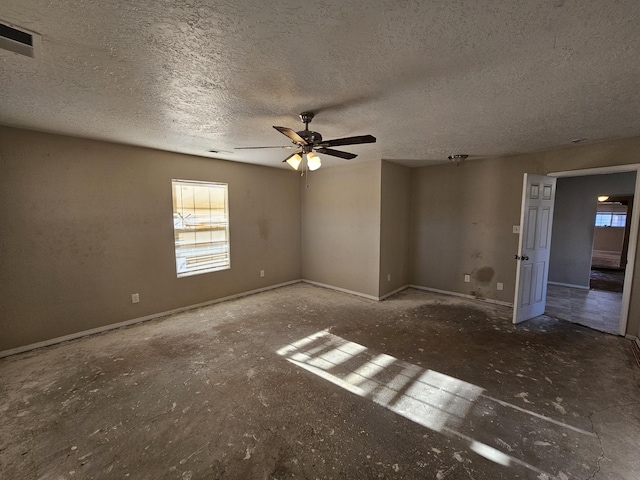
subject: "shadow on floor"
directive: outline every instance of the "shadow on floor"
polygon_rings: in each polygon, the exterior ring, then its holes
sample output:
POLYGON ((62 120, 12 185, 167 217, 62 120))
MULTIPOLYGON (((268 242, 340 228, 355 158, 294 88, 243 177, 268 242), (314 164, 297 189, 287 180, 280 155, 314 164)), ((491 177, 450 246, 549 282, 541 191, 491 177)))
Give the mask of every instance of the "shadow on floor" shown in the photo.
POLYGON ((624 270, 607 268, 594 267, 591 269, 590 282, 590 288, 596 290, 615 292, 623 292, 624 276, 624 270))

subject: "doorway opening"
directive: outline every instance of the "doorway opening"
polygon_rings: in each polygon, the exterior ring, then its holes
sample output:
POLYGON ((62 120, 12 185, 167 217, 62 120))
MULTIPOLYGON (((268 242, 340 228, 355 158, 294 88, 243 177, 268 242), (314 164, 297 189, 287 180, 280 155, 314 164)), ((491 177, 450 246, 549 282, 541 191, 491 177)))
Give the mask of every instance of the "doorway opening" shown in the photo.
POLYGON ((624 284, 625 268, 627 260, 631 213, 633 206, 633 195, 599 195, 597 201, 597 211, 594 225, 592 259, 590 281, 590 288, 594 290, 622 293, 624 284))
POLYGON ((629 306, 631 283, 634 269, 639 219, 633 208, 633 198, 639 194, 640 184, 637 180, 638 164, 585 170, 553 173, 549 175, 559 178, 555 205, 557 215, 553 223, 550 266, 545 313, 550 316, 578 323, 600 331, 625 336, 629 306))

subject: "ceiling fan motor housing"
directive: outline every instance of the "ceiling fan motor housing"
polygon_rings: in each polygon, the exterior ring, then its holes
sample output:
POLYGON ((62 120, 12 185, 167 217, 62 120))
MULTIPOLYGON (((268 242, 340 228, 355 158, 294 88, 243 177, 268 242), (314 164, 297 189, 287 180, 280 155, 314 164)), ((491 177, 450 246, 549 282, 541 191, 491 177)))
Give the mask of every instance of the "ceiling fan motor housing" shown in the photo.
POLYGON ((316 145, 322 142, 322 135, 317 132, 306 130, 296 132, 299 136, 303 138, 310 146, 316 145))
POLYGON ((310 131, 308 128, 309 124, 315 116, 313 112, 303 112, 299 114, 301 120, 305 125, 305 130, 300 131, 296 133, 308 143, 308 148, 303 148, 304 153, 308 153, 312 151, 312 147, 318 144, 322 141, 322 136, 318 132, 310 131))

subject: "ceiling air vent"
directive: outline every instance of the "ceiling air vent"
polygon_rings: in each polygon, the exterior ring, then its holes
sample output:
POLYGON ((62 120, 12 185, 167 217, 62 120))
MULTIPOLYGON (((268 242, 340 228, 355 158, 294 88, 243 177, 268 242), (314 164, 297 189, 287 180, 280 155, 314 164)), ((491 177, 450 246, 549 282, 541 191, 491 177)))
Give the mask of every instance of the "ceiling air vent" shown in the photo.
POLYGON ((17 28, 4 22, 0 22, 0 48, 25 56, 34 57, 34 37, 38 37, 37 34, 32 33, 25 30, 17 28))

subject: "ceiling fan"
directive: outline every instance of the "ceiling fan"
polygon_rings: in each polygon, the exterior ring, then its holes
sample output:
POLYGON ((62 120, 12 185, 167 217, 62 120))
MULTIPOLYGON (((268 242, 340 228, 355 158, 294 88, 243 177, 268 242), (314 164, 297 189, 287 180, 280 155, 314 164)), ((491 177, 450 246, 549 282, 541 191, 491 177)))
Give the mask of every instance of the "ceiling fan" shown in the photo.
POLYGON ((355 158, 358 155, 338 150, 329 147, 371 143, 376 143, 376 138, 371 135, 354 136, 330 140, 323 140, 320 133, 308 130, 309 124, 314 117, 314 112, 304 112, 299 115, 301 120, 305 125, 305 129, 297 132, 287 127, 274 126, 272 127, 289 138, 293 142, 293 146, 238 147, 235 149, 287 148, 299 148, 300 150, 286 158, 283 162, 286 162, 297 171, 305 155, 308 169, 312 171, 321 167, 321 159, 315 152, 337 157, 348 160, 355 158))

